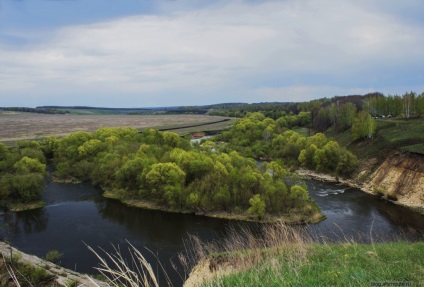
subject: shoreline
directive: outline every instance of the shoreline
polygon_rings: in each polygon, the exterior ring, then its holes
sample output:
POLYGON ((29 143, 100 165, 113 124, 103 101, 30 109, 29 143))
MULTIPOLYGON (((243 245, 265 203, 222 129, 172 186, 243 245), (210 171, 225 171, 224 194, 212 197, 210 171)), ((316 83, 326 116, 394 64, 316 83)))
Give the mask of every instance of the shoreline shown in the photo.
POLYGON ((420 214, 424 214, 424 206, 423 206, 406 201, 402 201, 402 198, 398 200, 391 200, 385 196, 380 196, 372 191, 370 187, 363 183, 359 184, 355 179, 348 179, 340 177, 314 171, 305 169, 301 168, 294 172, 299 175, 303 178, 307 178, 321 181, 328 182, 336 183, 345 185, 351 188, 355 188, 360 190, 363 192, 382 199, 388 202, 401 206, 405 207, 411 210, 420 214))
POLYGON ((70 282, 78 282, 78 286, 95 287, 105 287, 109 286, 105 283, 96 279, 92 278, 88 275, 77 272, 60 266, 54 263, 48 261, 39 257, 22 252, 6 242, 0 241, 0 253, 3 257, 3 262, 5 262, 14 258, 20 262, 32 266, 43 269, 48 273, 54 275, 57 286, 68 286, 70 282))
POLYGON ((158 204, 138 199, 125 199, 112 191, 104 191, 102 196, 106 198, 114 199, 128 206, 165 212, 179 213, 184 214, 192 214, 198 216, 203 216, 213 218, 242 221, 246 222, 267 223, 276 223, 281 222, 290 225, 315 224, 320 222, 326 218, 321 212, 308 217, 302 214, 295 214, 280 216, 275 216, 267 214, 264 219, 260 220, 255 219, 245 213, 231 213, 220 211, 211 212, 201 211, 191 211, 180 209, 174 209, 162 206, 158 204))

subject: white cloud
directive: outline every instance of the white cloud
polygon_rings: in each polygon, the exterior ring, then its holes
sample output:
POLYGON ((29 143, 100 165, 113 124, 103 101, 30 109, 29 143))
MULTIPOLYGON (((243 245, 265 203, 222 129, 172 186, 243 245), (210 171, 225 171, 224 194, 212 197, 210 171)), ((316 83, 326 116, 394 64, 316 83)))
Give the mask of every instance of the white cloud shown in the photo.
MULTIPOLYGON (((362 2, 352 1, 311 0, 303 1, 287 0, 257 4, 249 4, 243 1, 221 2, 204 8, 173 11, 151 16, 135 16, 88 25, 73 26, 59 29, 48 41, 19 50, 3 49, 0 53, 0 95, 32 93, 39 96, 37 104, 49 104, 45 100, 61 102, 61 97, 74 95, 79 104, 133 106, 142 106, 211 103, 221 101, 267 101, 287 101, 290 94, 295 94, 301 100, 325 96, 332 96, 336 93, 347 94, 354 90, 369 91, 371 85, 377 89, 384 88, 384 83, 379 82, 371 83, 367 73, 387 73, 389 79, 397 77, 397 68, 405 69, 408 65, 424 64, 424 29, 422 25, 407 23, 389 13, 380 14, 362 2), (95 103, 102 95, 108 96, 108 102, 95 103), (112 96, 121 96, 125 101, 119 99, 114 102, 112 96)), ((387 88, 394 84, 386 83, 387 88)))

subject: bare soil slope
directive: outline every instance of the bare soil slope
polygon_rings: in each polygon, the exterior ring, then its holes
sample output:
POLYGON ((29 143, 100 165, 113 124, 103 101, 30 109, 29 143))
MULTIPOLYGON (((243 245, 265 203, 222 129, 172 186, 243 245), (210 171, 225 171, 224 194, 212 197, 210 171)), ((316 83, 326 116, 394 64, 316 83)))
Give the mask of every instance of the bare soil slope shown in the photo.
POLYGON ((391 155, 384 161, 378 167, 364 182, 364 188, 370 192, 376 193, 378 191, 389 197, 397 198, 399 203, 408 206, 423 209, 424 207, 424 155, 406 152, 402 153, 398 152, 391 155))

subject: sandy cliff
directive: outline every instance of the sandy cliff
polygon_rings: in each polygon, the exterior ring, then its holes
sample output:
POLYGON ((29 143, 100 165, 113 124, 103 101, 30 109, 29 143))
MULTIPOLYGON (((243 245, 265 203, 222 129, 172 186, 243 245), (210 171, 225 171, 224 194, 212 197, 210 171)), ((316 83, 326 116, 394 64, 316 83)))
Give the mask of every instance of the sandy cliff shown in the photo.
POLYGON ((357 182, 362 184, 361 188, 367 192, 384 194, 384 196, 394 199, 397 199, 398 203, 407 206, 424 210, 424 155, 409 153, 402 153, 398 152, 390 154, 381 164, 374 165, 376 168, 368 169, 367 173, 365 169, 358 175, 357 182))
POLYGON ((365 192, 386 198, 398 204, 406 206, 424 214, 424 155, 410 153, 392 152, 379 159, 374 158, 363 161, 359 167, 357 172, 351 179, 347 179, 313 171, 302 169, 295 171, 302 176, 325 181, 342 183, 355 188, 358 188, 365 192))

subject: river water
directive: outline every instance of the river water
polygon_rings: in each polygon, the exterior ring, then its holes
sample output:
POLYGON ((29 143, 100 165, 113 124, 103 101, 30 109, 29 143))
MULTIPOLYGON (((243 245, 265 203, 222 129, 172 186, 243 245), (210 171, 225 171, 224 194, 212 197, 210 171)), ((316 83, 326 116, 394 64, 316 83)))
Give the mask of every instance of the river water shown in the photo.
MULTIPOLYGON (((155 268, 159 268, 153 255, 146 248, 156 255, 165 267, 175 286, 181 285, 182 280, 178 274, 172 270, 170 262, 178 262, 177 254, 185 250, 184 241, 191 235, 196 235, 202 239, 209 241, 224 237, 228 234, 229 229, 240 229, 240 224, 233 221, 183 214, 146 210, 126 206, 114 200, 103 198, 99 189, 85 184, 71 185, 49 182, 43 196, 48 206, 36 210, 20 212, 2 212, 0 235, 14 246, 24 252, 43 257, 49 251, 55 249, 63 253, 60 265, 73 270, 86 273, 96 273, 93 267, 98 266, 98 261, 92 253, 88 251, 86 244, 95 248, 100 247, 108 251, 113 251, 112 245, 126 247, 126 239, 142 251, 155 268)), ((405 208, 384 201, 355 189, 348 188, 334 184, 311 180, 307 180, 310 196, 314 198, 327 218, 319 224, 304 227, 318 239, 343 240, 354 238, 362 242, 399 239, 414 241, 424 239, 424 217, 405 208)))

